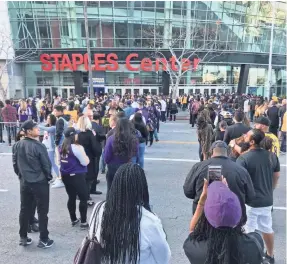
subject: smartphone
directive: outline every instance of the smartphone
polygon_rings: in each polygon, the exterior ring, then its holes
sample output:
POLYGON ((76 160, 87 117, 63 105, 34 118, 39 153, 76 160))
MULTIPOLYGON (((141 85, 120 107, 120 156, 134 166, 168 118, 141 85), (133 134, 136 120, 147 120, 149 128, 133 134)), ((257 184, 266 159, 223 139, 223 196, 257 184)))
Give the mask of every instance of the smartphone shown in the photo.
POLYGON ((208 174, 207 176, 208 184, 212 183, 214 181, 221 181, 222 177, 222 166, 220 165, 209 165, 208 168, 208 174))

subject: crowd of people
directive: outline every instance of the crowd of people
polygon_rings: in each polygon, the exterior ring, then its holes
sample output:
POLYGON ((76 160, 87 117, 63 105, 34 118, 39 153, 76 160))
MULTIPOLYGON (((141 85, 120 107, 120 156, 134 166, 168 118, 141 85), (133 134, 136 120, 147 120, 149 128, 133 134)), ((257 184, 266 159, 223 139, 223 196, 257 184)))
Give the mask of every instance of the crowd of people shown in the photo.
POLYGON ((68 199, 67 207, 72 227, 79 225, 81 229, 88 229, 90 238, 95 237, 101 248, 101 258, 103 263, 160 264, 170 263, 171 254, 164 229, 159 217, 155 215, 150 205, 148 186, 144 170, 145 147, 159 141, 160 122, 174 122, 179 109, 189 112, 189 121, 191 128, 196 127, 198 137, 200 162, 196 163, 188 174, 183 188, 186 196, 193 200, 193 216, 190 223, 189 234, 183 246, 186 255, 190 263, 235 264, 247 263, 254 264, 274 264, 274 233, 272 227, 273 192, 278 182, 280 171, 279 155, 286 153, 286 101, 274 97, 269 101, 265 98, 248 95, 184 95, 176 99, 170 97, 149 95, 133 96, 128 94, 123 96, 115 95, 97 96, 91 100, 87 95, 71 97, 65 100, 55 95, 53 99, 11 101, 7 100, 0 107, 3 124, 0 130, 7 129, 9 146, 14 138, 17 142, 13 146, 13 167, 20 180, 21 206, 20 213, 20 245, 26 246, 32 243, 32 239, 28 237, 27 232, 40 232, 39 248, 50 248, 55 242, 49 238, 48 225, 49 197, 49 184, 52 188, 65 187, 68 199), (97 190, 99 172, 106 173, 107 191, 105 201, 95 204, 90 195, 102 195, 101 191, 97 190), (222 177, 210 183, 207 178, 210 166, 220 166, 222 177), (95 206, 89 222, 87 218, 88 206, 95 206), (79 199, 79 218, 76 213, 76 199, 79 199), (38 219, 34 215, 37 207, 38 219), (264 243, 267 250, 264 254, 264 243), (21 128, 17 134, 17 126, 21 128))

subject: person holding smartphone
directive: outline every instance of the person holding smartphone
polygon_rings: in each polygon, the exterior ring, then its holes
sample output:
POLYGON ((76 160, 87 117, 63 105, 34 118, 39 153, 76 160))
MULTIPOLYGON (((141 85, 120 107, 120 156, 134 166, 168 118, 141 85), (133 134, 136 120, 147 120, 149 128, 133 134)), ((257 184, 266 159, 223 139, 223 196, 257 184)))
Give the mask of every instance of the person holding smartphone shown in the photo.
POLYGON ((211 158, 209 159, 195 164, 192 168, 188 174, 183 187, 185 194, 187 198, 193 199, 193 212, 195 212, 198 203, 202 192, 204 180, 207 176, 209 171, 209 166, 221 166, 220 175, 224 175, 228 183, 230 190, 235 193, 238 197, 243 211, 242 216, 242 224, 246 223, 246 213, 245 204, 251 201, 254 197, 255 193, 251 178, 248 172, 241 166, 237 164, 228 158, 227 148, 228 149, 227 144, 222 141, 215 141, 211 146, 210 150, 211 154, 211 158))
POLYGON ((204 179, 203 191, 201 194, 195 213, 190 223, 190 233, 183 246, 185 253, 191 264, 199 264, 212 263, 216 264, 223 263, 242 264, 240 263, 261 264, 263 259, 263 253, 264 245, 263 240, 260 234, 255 232, 248 234, 244 233, 240 223, 242 216, 242 210, 238 196, 229 189, 225 178, 221 177, 221 179, 213 181, 209 186, 208 180, 204 179))

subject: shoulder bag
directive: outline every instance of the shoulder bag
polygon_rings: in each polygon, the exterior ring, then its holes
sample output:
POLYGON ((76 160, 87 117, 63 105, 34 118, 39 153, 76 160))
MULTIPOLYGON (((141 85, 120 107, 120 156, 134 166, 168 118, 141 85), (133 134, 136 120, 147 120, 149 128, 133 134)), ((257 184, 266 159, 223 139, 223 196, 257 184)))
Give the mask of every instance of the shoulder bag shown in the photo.
MULTIPOLYGON (((90 238, 89 234, 86 236, 77 252, 75 257, 74 260, 74 264, 101 264, 101 246, 99 242, 96 237, 96 231, 98 227, 98 217, 100 209, 104 202, 105 201, 101 201, 97 206, 92 217, 93 217, 94 221, 92 236, 90 238)), ((91 223, 93 222, 92 220, 91 223)))

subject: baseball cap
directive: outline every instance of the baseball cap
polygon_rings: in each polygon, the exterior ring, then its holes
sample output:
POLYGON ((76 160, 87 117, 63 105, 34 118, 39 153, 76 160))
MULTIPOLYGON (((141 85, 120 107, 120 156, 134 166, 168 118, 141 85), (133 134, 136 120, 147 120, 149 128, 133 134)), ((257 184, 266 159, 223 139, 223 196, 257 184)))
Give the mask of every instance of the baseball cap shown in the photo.
POLYGON ((210 151, 213 151, 214 148, 223 148, 228 149, 228 146, 227 145, 224 141, 218 140, 214 142, 211 146, 210 151))
POLYGON ((31 130, 38 125, 36 124, 38 123, 36 123, 31 120, 28 120, 24 122, 21 127, 21 130, 26 132, 27 130, 31 130))
POLYGON ((214 181, 209 185, 208 189, 207 198, 204 207, 204 212, 206 217, 209 224, 215 228, 224 227, 228 227, 233 228, 237 226, 242 216, 242 209, 237 195, 232 192, 225 184, 220 181, 214 181))
POLYGON ((78 133, 75 129, 74 127, 68 127, 64 132, 64 136, 67 137, 69 137, 73 135, 78 134, 78 133))
POLYGON ((258 118, 254 120, 254 124, 255 123, 267 126, 269 127, 270 125, 270 121, 267 117, 262 116, 258 117, 258 118))

